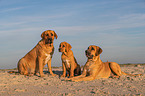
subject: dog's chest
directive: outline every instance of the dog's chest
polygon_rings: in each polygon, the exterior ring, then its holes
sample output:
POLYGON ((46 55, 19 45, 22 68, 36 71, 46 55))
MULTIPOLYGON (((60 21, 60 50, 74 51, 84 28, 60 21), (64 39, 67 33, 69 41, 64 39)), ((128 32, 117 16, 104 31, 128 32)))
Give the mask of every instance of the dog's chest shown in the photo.
POLYGON ((70 60, 66 59, 63 59, 63 63, 64 62, 66 67, 69 68, 70 68, 70 60))
POLYGON ((45 64, 48 63, 48 62, 51 58, 51 56, 52 55, 45 53, 46 58, 45 59, 45 64))
POLYGON ((84 66, 86 66, 86 70, 88 73, 91 69, 92 64, 94 64, 94 62, 89 62, 84 66))

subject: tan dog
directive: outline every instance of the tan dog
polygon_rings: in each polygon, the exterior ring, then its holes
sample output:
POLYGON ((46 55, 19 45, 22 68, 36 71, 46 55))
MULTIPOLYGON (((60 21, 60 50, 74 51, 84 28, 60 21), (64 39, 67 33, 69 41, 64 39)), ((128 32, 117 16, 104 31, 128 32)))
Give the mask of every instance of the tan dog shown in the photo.
POLYGON ((78 76, 71 78, 66 79, 66 80, 79 81, 88 81, 96 79, 105 78, 110 78, 108 77, 112 74, 113 77, 115 77, 119 78, 122 74, 127 75, 134 76, 138 76, 142 74, 140 74, 134 75, 125 73, 121 71, 121 69, 119 65, 120 64, 118 64, 114 62, 105 62, 104 64, 100 58, 100 54, 102 53, 102 49, 99 47, 94 45, 90 45, 92 46, 89 46, 87 50, 85 51, 86 53, 86 55, 88 59, 83 69, 83 71, 81 75, 79 76, 78 76), (87 77, 85 76, 88 75, 87 77))
POLYGON ((62 60, 63 74, 61 77, 65 77, 66 75, 66 69, 67 71, 67 76, 73 77, 75 75, 80 75, 81 74, 81 70, 80 66, 77 62, 75 58, 71 49, 72 48, 70 44, 66 42, 62 42, 59 47, 59 52, 62 52, 61 58, 62 60))
POLYGON ((54 31, 50 30, 46 30, 48 31, 44 31, 41 35, 41 39, 42 38, 35 47, 22 58, 19 60, 18 65, 18 70, 20 74, 25 75, 32 75, 38 73, 36 72, 40 72, 40 76, 42 77, 44 76, 43 69, 46 63, 47 63, 50 74, 54 76, 56 74, 53 74, 51 67, 51 59, 54 52, 54 48, 53 44, 54 36, 57 40, 57 35, 54 31))

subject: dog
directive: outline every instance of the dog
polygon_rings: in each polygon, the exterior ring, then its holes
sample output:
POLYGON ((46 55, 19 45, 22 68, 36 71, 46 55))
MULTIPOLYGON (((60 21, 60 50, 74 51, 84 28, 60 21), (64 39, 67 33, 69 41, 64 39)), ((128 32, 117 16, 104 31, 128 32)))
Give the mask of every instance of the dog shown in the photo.
POLYGON ((65 77, 66 75, 66 70, 67 72, 67 76, 72 77, 74 77, 74 75, 80 75, 81 74, 81 70, 80 66, 77 62, 73 54, 73 51, 71 49, 72 47, 69 43, 65 42, 61 42, 59 46, 59 50, 58 48, 59 52, 62 52, 61 59, 62 61, 63 75, 61 75, 61 77, 65 77))
POLYGON ((96 79, 105 78, 109 78, 110 76, 118 78, 123 74, 126 75, 135 76, 139 76, 143 74, 137 74, 135 75, 129 74, 122 72, 120 67, 119 64, 118 64, 115 62, 102 62, 101 58, 100 60, 100 55, 102 52, 103 50, 98 46, 92 45, 90 46, 89 46, 87 50, 85 52, 88 59, 83 69, 83 71, 81 75, 79 76, 78 76, 71 78, 64 79, 66 80, 77 81, 75 82, 80 81, 90 81, 96 79))
POLYGON ((18 70, 18 72, 23 75, 28 75, 30 76, 34 74, 37 75, 38 71, 39 72, 41 77, 44 77, 43 69, 46 64, 48 65, 48 67, 49 71, 52 76, 54 76, 57 74, 53 74, 51 66, 51 62, 52 56, 54 52, 54 48, 53 43, 55 37, 57 39, 58 36, 57 35, 55 32, 56 31, 51 30, 47 30, 45 31, 41 34, 41 38, 42 38, 34 48, 30 51, 23 57, 18 61, 18 66, 17 64, 18 70))

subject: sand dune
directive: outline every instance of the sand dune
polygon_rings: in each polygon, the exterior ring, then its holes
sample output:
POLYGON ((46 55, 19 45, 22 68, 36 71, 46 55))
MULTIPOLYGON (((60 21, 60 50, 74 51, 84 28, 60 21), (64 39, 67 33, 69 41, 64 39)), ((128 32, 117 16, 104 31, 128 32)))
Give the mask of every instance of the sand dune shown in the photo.
MULTIPOLYGON (((45 74, 45 77, 42 78, 37 76, 27 77, 29 76, 20 75, 13 73, 14 74, 10 74, 7 72, 11 70, 0 70, 0 96, 96 96, 105 95, 109 96, 116 95, 121 95, 130 96, 132 95, 145 96, 145 65, 137 65, 129 66, 131 65, 127 65, 125 66, 121 66, 122 71, 133 74, 136 74, 140 73, 144 75, 140 76, 134 77, 122 75, 119 79, 115 78, 101 79, 91 81, 73 82, 68 81, 64 81, 64 78, 59 78, 59 74, 62 74, 62 69, 60 68, 53 68, 54 73, 58 74, 56 75, 58 76, 54 77, 48 74, 46 69, 44 70, 45 74)), ((13 70, 16 71, 18 70, 13 70)))

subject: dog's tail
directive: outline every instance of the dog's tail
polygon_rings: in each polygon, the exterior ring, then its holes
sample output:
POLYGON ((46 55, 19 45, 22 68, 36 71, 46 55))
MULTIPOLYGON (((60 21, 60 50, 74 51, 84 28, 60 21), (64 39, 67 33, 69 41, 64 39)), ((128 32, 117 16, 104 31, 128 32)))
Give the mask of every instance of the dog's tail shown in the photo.
POLYGON ((19 72, 13 71, 8 71, 8 73, 13 74, 13 73, 18 74, 19 74, 19 72))
POLYGON ((129 74, 121 71, 122 74, 124 75, 135 76, 141 76, 143 74, 129 74))
POLYGON ((15 73, 15 71, 9 71, 8 73, 13 74, 11 73, 15 73))

